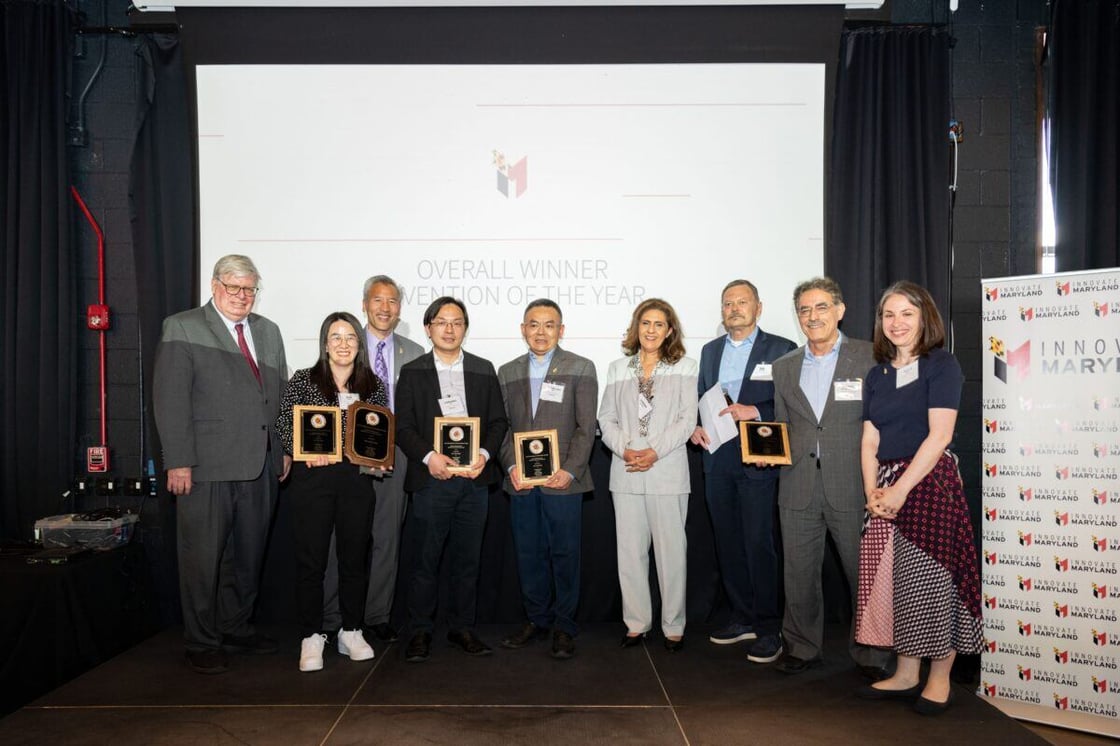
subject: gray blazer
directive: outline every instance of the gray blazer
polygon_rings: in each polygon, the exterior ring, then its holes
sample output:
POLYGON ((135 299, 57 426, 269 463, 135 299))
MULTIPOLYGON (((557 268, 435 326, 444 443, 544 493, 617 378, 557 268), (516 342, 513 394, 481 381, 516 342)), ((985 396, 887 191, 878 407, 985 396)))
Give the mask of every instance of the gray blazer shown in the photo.
MULTIPOLYGON (((398 333, 393 332, 394 346, 393 383, 394 389, 399 377, 402 366, 424 354, 423 347, 410 339, 398 333)), ((368 361, 371 371, 373 366, 374 349, 367 350, 368 361)))
POLYGON ((255 479, 264 467, 266 456, 271 456, 271 467, 278 476, 282 471, 284 450, 274 426, 287 378, 286 358, 280 332, 274 322, 253 313, 247 319, 262 380, 260 385, 212 303, 173 315, 164 320, 161 340, 155 354, 153 393, 154 415, 162 446, 164 469, 192 466, 193 481, 242 481, 255 479))
POLYGON ((609 487, 612 492, 639 494, 686 494, 691 491, 686 445, 696 425, 698 397, 697 386, 699 367, 694 359, 683 357, 666 372, 656 374, 653 391, 654 406, 648 429, 649 435, 643 439, 638 434, 638 389, 636 373, 629 367, 630 357, 611 362, 598 417, 603 441, 613 453, 609 487), (659 458, 647 472, 627 472, 622 456, 626 448, 639 449, 653 447, 659 458))
POLYGON ((506 472, 505 487, 508 494, 516 494, 507 472, 515 463, 513 436, 517 432, 556 429, 559 440, 560 468, 573 475, 573 481, 565 491, 541 488, 546 494, 580 494, 594 490, 589 467, 589 460, 595 436, 598 387, 595 365, 590 360, 557 347, 544 381, 564 385, 563 402, 540 400, 535 417, 532 411, 531 392, 529 377, 529 353, 524 354, 505 364, 497 372, 510 426, 501 448, 501 461, 506 472))
POLYGON ((875 363, 871 342, 844 337, 841 342, 837 362, 824 411, 819 423, 799 383, 805 347, 800 347, 775 361, 772 368, 775 390, 775 420, 788 422, 792 465, 782 467, 779 483, 779 504, 785 508, 800 509, 807 507, 813 489, 817 462, 818 443, 825 499, 836 510, 863 510, 865 501, 860 462, 860 445, 862 434, 863 378, 875 363), (841 380, 861 381, 860 400, 836 401, 835 382, 841 380))

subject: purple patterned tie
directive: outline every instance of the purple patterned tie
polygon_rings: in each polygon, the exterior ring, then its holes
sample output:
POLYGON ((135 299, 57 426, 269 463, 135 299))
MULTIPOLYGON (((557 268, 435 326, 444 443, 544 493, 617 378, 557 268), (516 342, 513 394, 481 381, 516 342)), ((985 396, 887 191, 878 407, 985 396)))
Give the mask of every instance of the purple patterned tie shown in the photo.
POLYGON ((383 352, 386 342, 382 339, 377 345, 373 369, 375 374, 382 382, 385 388, 388 397, 389 392, 389 380, 386 360, 383 352))

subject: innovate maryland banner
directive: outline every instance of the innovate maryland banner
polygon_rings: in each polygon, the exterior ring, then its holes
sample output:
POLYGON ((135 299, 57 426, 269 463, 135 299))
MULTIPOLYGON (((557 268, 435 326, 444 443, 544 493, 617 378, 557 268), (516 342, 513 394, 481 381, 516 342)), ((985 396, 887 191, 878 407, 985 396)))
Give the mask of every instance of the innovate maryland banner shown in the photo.
POLYGON ((1113 735, 1120 735, 1120 526, 1120 269, 983 281, 983 593, 985 638, 981 693, 1014 717, 1113 735))

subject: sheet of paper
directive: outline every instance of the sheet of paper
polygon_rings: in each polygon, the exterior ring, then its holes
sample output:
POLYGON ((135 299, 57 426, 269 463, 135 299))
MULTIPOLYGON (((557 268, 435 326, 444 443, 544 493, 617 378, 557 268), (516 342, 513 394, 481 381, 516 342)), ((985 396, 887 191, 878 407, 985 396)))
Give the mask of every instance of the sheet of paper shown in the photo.
POLYGON ((701 424, 710 440, 708 447, 709 452, 713 453, 723 444, 737 437, 739 430, 737 424, 729 413, 722 415, 718 414, 728 406, 724 393, 718 383, 703 394, 699 401, 699 411, 701 424))

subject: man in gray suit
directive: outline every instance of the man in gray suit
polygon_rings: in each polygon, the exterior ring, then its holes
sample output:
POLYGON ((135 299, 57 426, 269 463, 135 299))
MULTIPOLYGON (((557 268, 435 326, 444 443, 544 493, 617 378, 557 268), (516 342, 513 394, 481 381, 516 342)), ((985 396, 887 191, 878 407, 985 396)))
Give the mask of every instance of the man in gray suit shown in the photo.
MULTIPOLYGON (((397 446, 393 472, 373 476, 376 500, 372 529, 372 551, 364 623, 369 632, 381 642, 392 642, 398 639, 396 630, 390 621, 399 557, 400 538, 407 505, 404 481, 408 460, 401 448, 397 446)), ((423 354, 422 346, 395 332, 400 319, 401 303, 400 286, 387 275, 376 275, 365 280, 363 292, 363 305, 367 318, 366 333, 370 367, 386 387, 391 411, 395 411, 395 388, 402 366, 423 354)), ((339 629, 341 622, 337 592, 337 559, 332 545, 324 584, 325 592, 324 627, 329 630, 339 629)))
MULTIPOLYGON (((854 601, 857 587, 859 544, 865 502, 860 463, 863 378, 875 363, 870 342, 846 338, 838 329, 845 310, 840 286, 830 278, 820 277, 799 284, 793 293, 795 310, 808 343, 774 362, 775 418, 788 423, 792 465, 783 467, 779 484, 779 510, 783 543, 786 604, 782 631, 787 651, 776 667, 785 673, 797 674, 822 663, 823 613, 821 574, 827 532, 832 535, 854 601)), ((848 650, 866 676, 878 677, 889 660, 889 653, 857 644, 852 639, 848 650)))
POLYGON ((212 302, 171 316, 164 321, 161 340, 155 354, 153 402, 169 490, 176 498, 177 543, 185 642, 189 664, 200 673, 222 673, 229 667, 225 652, 272 653, 277 643, 257 633, 250 624, 279 480, 286 476, 284 450, 274 427, 287 374, 285 354, 278 326, 252 311, 259 288, 259 273, 249 257, 229 255, 217 260, 211 280, 212 302))
POLYGON ((593 362, 558 347, 564 331, 560 307, 552 300, 537 299, 527 306, 520 329, 530 351, 501 366, 498 377, 510 425, 502 446, 501 460, 507 469, 505 488, 511 499, 510 511, 523 599, 528 620, 521 629, 502 640, 503 647, 520 648, 552 632, 552 657, 566 660, 574 655, 574 638, 579 630, 574 619, 580 592, 582 497, 594 488, 588 464, 596 430, 598 386, 593 362), (556 429, 560 469, 541 485, 526 485, 516 463, 514 434, 521 432, 556 429))

